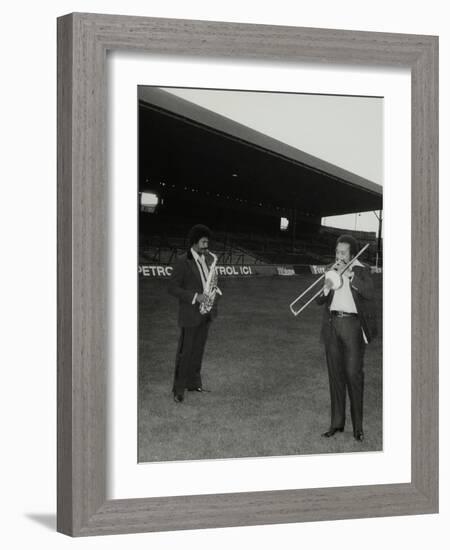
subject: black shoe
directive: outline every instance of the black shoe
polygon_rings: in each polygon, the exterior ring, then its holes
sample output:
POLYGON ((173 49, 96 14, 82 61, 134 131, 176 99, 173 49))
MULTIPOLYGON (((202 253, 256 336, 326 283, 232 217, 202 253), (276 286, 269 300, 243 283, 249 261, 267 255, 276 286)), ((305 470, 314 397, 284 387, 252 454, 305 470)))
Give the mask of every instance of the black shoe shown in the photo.
POLYGON ((327 438, 332 437, 338 432, 343 432, 344 430, 344 428, 330 428, 329 430, 321 434, 322 437, 326 437, 327 438))
POLYGON ((184 400, 184 395, 182 394, 178 394, 174 393, 174 401, 177 403, 182 403, 184 400))
POLYGON ((364 440, 364 435, 362 431, 355 431, 354 434, 354 439, 359 442, 363 442, 364 440))
POLYGON ((211 391, 201 387, 197 387, 195 388, 188 388, 188 391, 193 391, 202 393, 207 392, 209 393, 211 391))

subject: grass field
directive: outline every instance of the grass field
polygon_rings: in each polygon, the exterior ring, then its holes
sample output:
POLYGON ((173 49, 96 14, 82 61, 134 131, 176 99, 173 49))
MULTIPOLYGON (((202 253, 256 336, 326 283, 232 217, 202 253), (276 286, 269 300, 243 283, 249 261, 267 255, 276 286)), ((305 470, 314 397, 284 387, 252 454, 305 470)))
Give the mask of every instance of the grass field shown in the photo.
MULTIPOLYGON (((139 314, 139 398, 138 402, 139 462, 312 454, 382 450, 382 337, 367 346, 365 361, 364 429, 366 438, 363 443, 354 442, 349 410, 345 432, 330 439, 321 438, 320 433, 329 427, 329 389, 323 345, 319 341, 322 309, 314 303, 296 318, 290 313, 288 305, 315 277, 306 276, 222 279, 220 283, 224 295, 219 304, 219 315, 211 326, 202 369, 203 383, 212 393, 186 392, 186 400, 181 404, 174 403, 171 392, 176 349, 179 332, 177 325, 177 301, 167 294, 167 280, 140 279, 139 314)), ((381 320, 381 276, 375 276, 380 324, 381 320)))

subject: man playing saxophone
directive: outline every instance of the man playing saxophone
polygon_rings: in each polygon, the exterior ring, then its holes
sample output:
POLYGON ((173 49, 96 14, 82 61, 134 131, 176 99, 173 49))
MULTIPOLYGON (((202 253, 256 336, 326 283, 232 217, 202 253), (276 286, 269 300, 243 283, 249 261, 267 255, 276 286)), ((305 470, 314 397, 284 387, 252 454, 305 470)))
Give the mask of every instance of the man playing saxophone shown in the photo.
POLYGON ((180 328, 180 333, 176 357, 174 378, 172 390, 175 402, 183 403, 185 390, 201 392, 208 391, 203 388, 201 374, 203 356, 210 326, 212 321, 217 315, 217 303, 216 296, 222 294, 217 285, 217 275, 215 270, 217 259, 208 249, 211 232, 209 228, 203 225, 195 225, 188 233, 188 251, 178 258, 171 277, 168 290, 170 294, 178 299, 178 324, 180 328))

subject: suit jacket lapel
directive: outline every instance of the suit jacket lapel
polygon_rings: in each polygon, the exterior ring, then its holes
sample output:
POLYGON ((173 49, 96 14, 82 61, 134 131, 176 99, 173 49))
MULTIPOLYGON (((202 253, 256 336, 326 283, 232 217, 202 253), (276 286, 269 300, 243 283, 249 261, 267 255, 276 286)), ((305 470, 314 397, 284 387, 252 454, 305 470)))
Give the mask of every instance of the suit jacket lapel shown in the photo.
POLYGON ((193 258, 187 260, 190 267, 194 273, 199 282, 201 287, 203 287, 203 285, 199 270, 196 260, 193 258))

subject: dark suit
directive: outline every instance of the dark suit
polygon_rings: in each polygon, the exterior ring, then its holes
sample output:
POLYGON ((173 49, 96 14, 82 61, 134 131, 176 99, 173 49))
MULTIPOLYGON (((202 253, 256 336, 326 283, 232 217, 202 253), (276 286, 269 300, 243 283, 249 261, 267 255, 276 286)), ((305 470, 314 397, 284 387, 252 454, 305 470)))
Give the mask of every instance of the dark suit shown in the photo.
MULTIPOLYGON (((190 251, 177 258, 169 284, 168 292, 178 299, 179 306, 178 313, 178 324, 181 328, 176 357, 173 390, 177 394, 182 394, 186 388, 191 389, 202 387, 201 372, 203 355, 210 325, 213 318, 217 317, 217 298, 211 311, 205 315, 201 315, 198 302, 192 303, 195 295, 203 293, 202 280, 195 260, 190 251)), ((205 258, 208 266, 212 263, 207 253, 205 258)))
POLYGON ((357 315, 338 317, 329 310, 335 293, 331 290, 327 296, 323 294, 317 298, 317 302, 324 305, 321 334, 321 338, 325 346, 327 364, 329 379, 331 406, 331 428, 344 428, 345 422, 346 392, 349 394, 353 427, 354 432, 362 432, 363 414, 364 369, 363 365, 365 346, 363 331, 368 343, 376 336, 377 331, 373 300, 373 283, 368 266, 353 266, 354 277, 350 284, 351 293, 357 310, 357 315))

